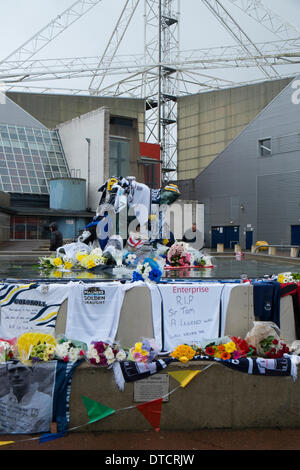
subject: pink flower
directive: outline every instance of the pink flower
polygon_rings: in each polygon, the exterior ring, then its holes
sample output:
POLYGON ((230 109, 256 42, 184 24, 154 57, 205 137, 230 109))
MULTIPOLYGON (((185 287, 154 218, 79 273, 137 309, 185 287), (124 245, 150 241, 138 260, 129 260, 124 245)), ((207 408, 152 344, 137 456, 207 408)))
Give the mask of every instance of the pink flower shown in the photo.
POLYGON ((234 351, 233 351, 232 355, 233 359, 239 359, 240 357, 240 352, 236 350, 234 351))

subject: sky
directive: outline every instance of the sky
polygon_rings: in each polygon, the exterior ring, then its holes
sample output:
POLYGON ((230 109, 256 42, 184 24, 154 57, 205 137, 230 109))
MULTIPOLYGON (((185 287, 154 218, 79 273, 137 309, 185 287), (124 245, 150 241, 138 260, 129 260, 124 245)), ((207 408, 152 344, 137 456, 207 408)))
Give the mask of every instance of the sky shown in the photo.
MULTIPOLYGON (((116 22, 122 10, 125 0, 102 0, 99 4, 50 43, 39 53, 34 57, 41 58, 82 57, 101 56, 107 44, 116 22)), ((15 0, 11 2, 0 0, 1 12, 0 57, 5 58, 29 39, 58 15, 73 4, 76 0, 15 0)), ((234 40, 215 18, 201 0, 180 0, 180 51, 221 46, 234 44, 234 40)), ((138 7, 117 54, 143 54, 144 44, 144 1, 140 0, 138 7)), ((254 42, 263 42, 275 40, 274 36, 234 6, 227 0, 222 0, 224 7, 228 9, 254 42)), ((265 5, 281 16, 283 20, 292 24, 300 31, 300 0, 262 0, 265 5)), ((261 76, 254 70, 241 71, 235 69, 228 71, 208 71, 212 75, 225 76, 231 79, 235 79, 239 73, 242 80, 251 80, 261 76)), ((87 88, 90 79, 78 79, 74 80, 61 80, 47 83, 51 86, 73 88, 87 88)), ((38 81, 35 86, 43 86, 38 81)))

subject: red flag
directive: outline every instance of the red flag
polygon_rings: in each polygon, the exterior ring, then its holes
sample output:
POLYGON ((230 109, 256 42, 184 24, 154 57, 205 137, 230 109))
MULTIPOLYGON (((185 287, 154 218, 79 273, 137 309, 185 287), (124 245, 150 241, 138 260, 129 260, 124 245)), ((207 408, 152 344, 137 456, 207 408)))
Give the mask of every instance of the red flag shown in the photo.
POLYGON ((137 405, 137 407, 148 421, 154 428, 157 433, 160 429, 160 420, 161 416, 162 398, 160 398, 140 405, 137 405))

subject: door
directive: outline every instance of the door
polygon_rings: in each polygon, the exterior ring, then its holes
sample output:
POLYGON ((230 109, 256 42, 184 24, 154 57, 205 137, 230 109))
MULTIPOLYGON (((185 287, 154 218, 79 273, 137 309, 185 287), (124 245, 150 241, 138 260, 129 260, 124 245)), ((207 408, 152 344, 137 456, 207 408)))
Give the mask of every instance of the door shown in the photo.
POLYGON ((291 245, 299 245, 300 247, 300 225, 292 225, 291 228, 291 245))
POLYGON ((253 231, 246 231, 246 250, 251 250, 251 248, 253 244, 253 231))
POLYGON ((234 245, 238 243, 239 243, 239 226, 216 226, 211 228, 212 242, 212 248, 216 248, 218 243, 223 244, 225 248, 230 249, 234 249, 234 245))
POLYGON ((235 244, 239 243, 239 227, 237 226, 226 226, 225 228, 224 226, 225 238, 224 248, 233 249, 234 249, 235 244))
POLYGON ((212 248, 216 248, 217 246, 217 244, 222 243, 223 245, 225 240, 224 233, 224 227, 218 227, 214 226, 216 227, 211 227, 211 246, 212 248))

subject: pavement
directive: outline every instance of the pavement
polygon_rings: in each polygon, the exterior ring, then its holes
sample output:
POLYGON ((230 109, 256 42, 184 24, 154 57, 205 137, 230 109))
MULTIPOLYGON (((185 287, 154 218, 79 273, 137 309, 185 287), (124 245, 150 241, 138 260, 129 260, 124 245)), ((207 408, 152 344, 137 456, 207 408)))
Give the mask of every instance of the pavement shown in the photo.
POLYGON ((106 451, 109 456, 111 451, 123 453, 123 451, 132 452, 132 456, 137 451, 172 451, 188 451, 195 454, 199 451, 291 451, 300 450, 300 429, 281 428, 271 429, 254 428, 237 430, 227 429, 188 431, 166 431, 162 430, 158 432, 152 430, 141 432, 91 432, 85 433, 71 432, 60 438, 42 443, 38 442, 40 436, 11 435, 1 435, 0 441, 14 441, 14 443, 0 447, 0 451, 71 451, 106 451))

